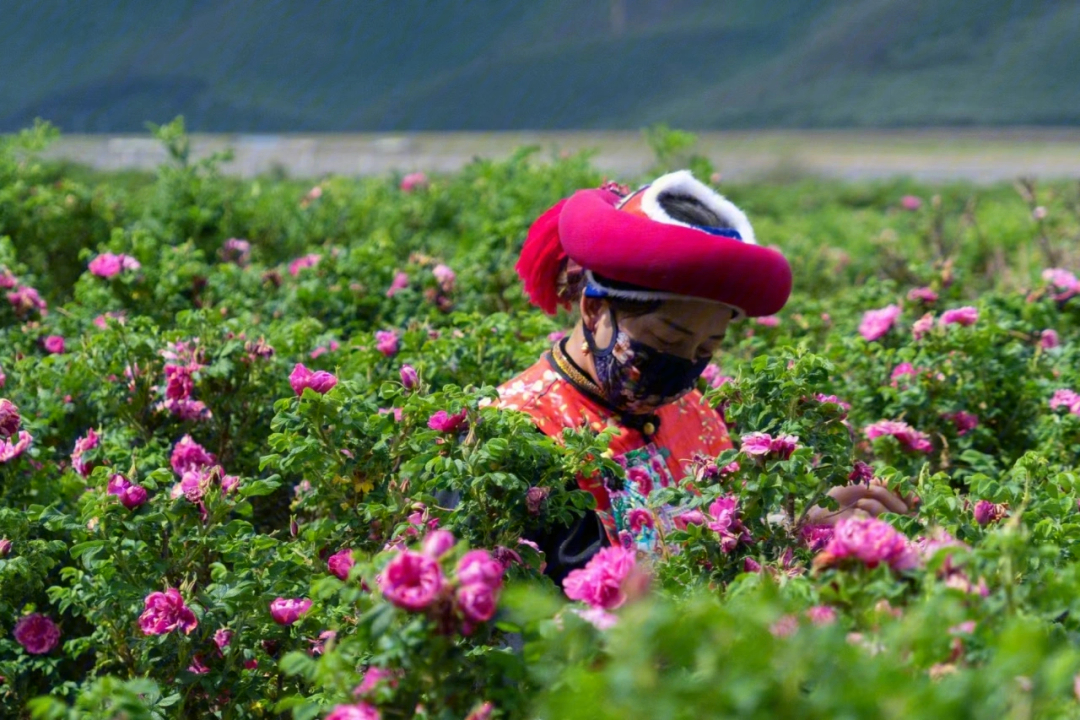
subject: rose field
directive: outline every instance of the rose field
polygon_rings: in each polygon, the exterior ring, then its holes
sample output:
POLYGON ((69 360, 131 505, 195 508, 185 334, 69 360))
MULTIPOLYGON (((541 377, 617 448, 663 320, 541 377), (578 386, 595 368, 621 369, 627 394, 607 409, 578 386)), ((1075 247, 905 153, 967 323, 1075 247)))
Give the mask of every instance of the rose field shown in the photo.
POLYGON ((524 413, 495 408, 496 388, 535 362, 576 319, 529 306, 514 267, 530 222, 559 199, 610 179, 634 185, 649 178, 605 178, 584 155, 556 156, 525 147, 505 161, 476 160, 457 174, 298 180, 279 174, 245 181, 222 174, 223 155, 192 160, 181 121, 154 128, 172 158, 153 174, 101 173, 36 158, 56 132, 45 124, 0 139, 0 718, 41 718, 943 718, 1080 717, 1080 232, 1080 186, 1073 182, 925 185, 902 179, 858 184, 798 178, 729 185, 677 135, 652 134, 658 171, 688 166, 747 211, 761 244, 778 246, 791 261, 794 295, 778 316, 736 322, 699 385, 727 421, 735 448, 694 461, 694 472, 648 494, 649 507, 680 507, 660 558, 608 547, 559 586, 543 574, 545 558, 529 537, 575 517, 595 501, 574 479, 599 473, 616 492, 628 471, 606 450, 612 430, 542 435, 524 413), (833 503, 824 493, 849 482, 883 483, 911 501, 917 512, 845 519, 834 527, 809 524, 812 506, 833 503))

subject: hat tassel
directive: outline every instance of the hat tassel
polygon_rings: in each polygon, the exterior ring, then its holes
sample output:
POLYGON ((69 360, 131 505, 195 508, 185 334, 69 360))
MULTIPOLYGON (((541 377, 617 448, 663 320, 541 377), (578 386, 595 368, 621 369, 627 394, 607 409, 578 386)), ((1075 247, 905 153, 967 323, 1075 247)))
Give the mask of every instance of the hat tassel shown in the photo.
MULTIPOLYGON (((556 314, 559 303, 557 287, 558 278, 562 262, 567 256, 559 236, 559 217, 566 199, 560 201, 543 213, 531 226, 515 269, 523 281, 525 291, 532 303, 551 315, 556 314)), ((564 301, 563 306, 569 309, 569 304, 564 301)))

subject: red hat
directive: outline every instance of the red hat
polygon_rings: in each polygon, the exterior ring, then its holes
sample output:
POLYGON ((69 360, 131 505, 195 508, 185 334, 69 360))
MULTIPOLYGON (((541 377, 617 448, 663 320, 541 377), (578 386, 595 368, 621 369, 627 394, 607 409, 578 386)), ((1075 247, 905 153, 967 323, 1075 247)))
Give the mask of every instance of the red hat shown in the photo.
POLYGON ((569 258, 586 270, 589 296, 609 296, 641 300, 674 298, 707 300, 730 306, 740 314, 753 317, 775 314, 786 304, 793 282, 789 263, 779 251, 757 245, 750 222, 740 209, 684 170, 667 174, 625 198, 609 190, 581 190, 547 210, 531 226, 516 267, 531 301, 549 314, 555 314, 560 300, 555 287, 563 259, 569 258), (661 205, 662 194, 691 197, 721 219, 720 228, 693 225, 671 218, 661 205), (643 290, 630 290, 605 284, 604 279, 637 285, 643 290))

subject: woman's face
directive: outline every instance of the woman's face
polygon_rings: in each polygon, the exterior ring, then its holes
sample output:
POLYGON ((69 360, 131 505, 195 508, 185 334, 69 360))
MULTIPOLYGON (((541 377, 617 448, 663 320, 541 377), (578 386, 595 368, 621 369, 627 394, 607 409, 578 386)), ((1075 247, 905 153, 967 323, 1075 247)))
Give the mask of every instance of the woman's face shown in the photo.
MULTIPOLYGON (((620 329, 625 331, 631 338, 664 352, 679 356, 692 361, 712 357, 720 347, 733 314, 730 308, 712 302, 688 300, 665 300, 659 309, 651 313, 635 317, 623 316, 616 311, 616 320, 620 329)), ((602 299, 582 298, 582 316, 592 326, 598 347, 606 347, 610 342, 613 330, 607 304, 602 299)))

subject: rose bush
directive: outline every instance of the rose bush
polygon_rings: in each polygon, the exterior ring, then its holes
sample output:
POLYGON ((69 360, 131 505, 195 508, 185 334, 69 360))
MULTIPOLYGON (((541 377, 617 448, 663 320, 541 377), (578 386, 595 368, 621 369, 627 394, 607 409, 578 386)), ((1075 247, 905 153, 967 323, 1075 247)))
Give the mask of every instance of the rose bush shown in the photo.
POLYGON ((220 174, 221 155, 192 160, 180 122, 155 129, 171 157, 151 178, 74 173, 33 158, 53 132, 44 125, 0 141, 0 712, 5 717, 494 717, 821 716, 893 714, 905 717, 1076 713, 1080 622, 1080 316, 1075 189, 1053 184, 1040 189, 1041 222, 1011 187, 918 187, 907 182, 725 187, 792 259, 797 292, 780 316, 732 325, 727 346, 699 383, 729 424, 735 447, 716 457, 694 457, 690 474, 667 487, 654 486, 606 454, 610 433, 566 432, 563 445, 537 432, 528 417, 490 407, 496 386, 529 365, 570 326, 569 315, 550 319, 527 306, 512 268, 529 222, 558 198, 603 180, 583 155, 537 164, 527 149, 502 162, 477 161, 451 177, 240 181, 220 174), (655 530, 666 511, 674 524, 656 559, 609 547, 557 588, 541 574, 545 557, 524 538, 547 524, 566 522, 594 502, 573 479, 603 473, 614 487, 629 473, 646 499, 628 521, 655 530), (916 513, 819 525, 819 510, 839 510, 829 491, 850 482, 884 484, 908 498, 916 513))

